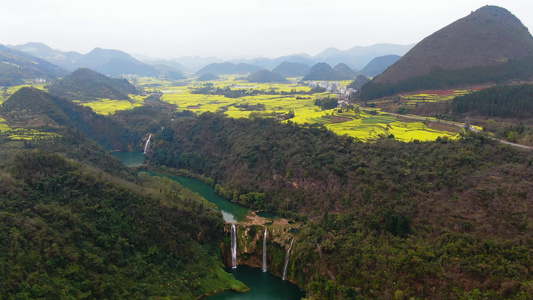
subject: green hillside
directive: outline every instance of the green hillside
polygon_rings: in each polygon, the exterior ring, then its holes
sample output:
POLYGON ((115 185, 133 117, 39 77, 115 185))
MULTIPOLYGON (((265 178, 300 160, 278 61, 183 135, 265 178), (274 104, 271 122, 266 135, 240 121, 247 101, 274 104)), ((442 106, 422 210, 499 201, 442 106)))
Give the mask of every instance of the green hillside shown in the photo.
POLYGON ((0 86, 10 86, 23 84, 27 81, 32 81, 37 78, 42 78, 49 81, 65 75, 69 72, 42 59, 29 55, 20 51, 8 48, 0 44, 0 86))
POLYGON ((136 94, 137 92, 134 86, 129 83, 126 79, 114 79, 86 68, 82 69, 78 69, 63 79, 48 86, 49 93, 71 100, 93 100, 100 99, 125 100, 130 100, 129 94, 136 94))
POLYGON ((508 80, 530 80, 533 74, 531 70, 531 62, 533 54, 533 38, 526 27, 511 13, 503 8, 495 6, 485 6, 456 21, 425 38, 395 63, 361 90, 362 99, 372 99, 394 94, 401 92, 454 87, 462 87, 473 84, 493 83, 508 80))
POLYGON ((67 129, 75 129, 80 131, 88 137, 98 142, 108 149, 126 149, 131 142, 137 140, 139 136, 120 123, 104 116, 99 115, 93 112, 90 108, 78 105, 70 101, 50 94, 41 90, 28 87, 24 87, 12 95, 5 101, 0 109, 0 115, 4 117, 12 128, 28 128, 41 129, 45 131, 51 131, 61 132, 67 129))
POLYGON ((60 155, 36 150, 20 151, 12 160, 5 162, 0 170, 0 269, 2 279, 0 283, 0 298, 36 299, 69 298, 84 299, 169 297, 173 299, 192 299, 214 290, 242 286, 223 271, 216 252, 220 237, 219 231, 223 223, 220 213, 207 201, 169 180, 140 176, 134 183, 67 159, 60 155))
POLYGON ((285 82, 288 80, 279 74, 276 73, 268 70, 262 70, 255 72, 254 72, 245 79, 249 82, 264 83, 285 82))
MULTIPOLYGON (((335 70, 330 66, 326 63, 319 63, 311 67, 310 71, 303 78, 303 80, 324 80, 328 81, 341 80, 346 80, 353 79, 354 76, 349 74, 339 72, 339 71, 335 70)), ((344 71, 347 69, 340 67, 344 71)))
POLYGON ((482 136, 468 135, 457 141, 441 139, 431 143, 403 143, 391 140, 374 143, 362 143, 347 137, 339 137, 319 126, 284 125, 268 119, 230 119, 206 113, 197 118, 180 120, 154 138, 167 140, 156 145, 148 158, 151 164, 186 169, 208 176, 218 185, 217 191, 227 197, 256 209, 271 211, 305 223, 294 253, 298 253, 293 268, 300 271, 293 276, 310 293, 323 300, 339 293, 346 297, 357 294, 352 287, 368 298, 387 298, 396 293, 406 296, 433 299, 468 298, 474 285, 478 292, 492 299, 533 296, 527 286, 533 277, 528 271, 531 266, 529 258, 533 253, 531 230, 533 210, 523 203, 531 200, 530 187, 533 183, 533 154, 501 145, 482 136), (263 200, 252 197, 254 193, 265 193, 263 200))

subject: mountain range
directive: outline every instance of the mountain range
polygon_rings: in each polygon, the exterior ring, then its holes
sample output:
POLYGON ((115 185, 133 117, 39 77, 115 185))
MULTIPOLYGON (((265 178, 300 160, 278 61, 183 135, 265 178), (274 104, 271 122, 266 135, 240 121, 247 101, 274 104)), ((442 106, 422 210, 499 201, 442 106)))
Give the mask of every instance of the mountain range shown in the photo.
POLYGON ((33 80, 37 78, 41 78, 45 80, 53 80, 68 74, 68 71, 54 64, 47 61, 20 51, 0 45, 0 86, 7 86, 23 84, 26 80, 33 80))
POLYGON ((356 70, 362 68, 375 57, 386 55, 403 55, 414 45, 378 44, 364 47, 359 46, 346 50, 341 50, 334 48, 329 48, 317 55, 313 56, 306 54, 295 54, 272 58, 235 59, 228 61, 215 57, 208 57, 188 56, 170 59, 157 59, 139 55, 133 56, 122 51, 97 48, 86 54, 82 54, 72 51, 66 52, 52 48, 42 43, 31 42, 22 45, 8 46, 9 47, 43 59, 70 71, 80 68, 90 68, 104 74, 114 76, 124 74, 136 74, 147 76, 169 75, 167 71, 161 70, 163 64, 165 70, 171 67, 173 72, 182 73, 193 73, 198 71, 209 64, 229 62, 237 65, 243 63, 254 65, 262 69, 272 70, 284 62, 299 63, 311 66, 323 61, 331 65, 343 63, 356 70))

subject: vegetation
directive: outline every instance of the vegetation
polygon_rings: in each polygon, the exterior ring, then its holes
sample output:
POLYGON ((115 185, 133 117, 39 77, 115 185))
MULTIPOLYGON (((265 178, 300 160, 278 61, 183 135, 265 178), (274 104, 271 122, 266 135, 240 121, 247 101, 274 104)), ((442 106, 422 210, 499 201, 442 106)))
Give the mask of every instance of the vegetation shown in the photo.
POLYGON ((98 142, 108 149, 125 149, 132 141, 137 139, 137 135, 122 124, 114 120, 95 114, 90 108, 84 107, 67 100, 49 94, 43 91, 34 88, 24 87, 16 92, 7 100, 2 105, 0 112, 8 122, 12 128, 36 129, 40 131, 51 132, 59 132, 67 128, 79 130, 88 137, 98 142))
POLYGON ((454 113, 463 114, 472 114, 490 117, 500 117, 525 118, 533 116, 533 85, 529 84, 522 85, 500 86, 489 88, 453 99, 453 109, 454 113))
POLYGON ((516 79, 514 78, 529 80, 531 73, 529 67, 517 68, 518 74, 509 73, 509 67, 521 67, 515 62, 527 59, 523 62, 531 64, 531 57, 533 53, 533 37, 520 20, 507 10, 501 7, 486 5, 430 35, 421 41, 394 64, 372 81, 377 84, 391 85, 400 84, 397 88, 398 92, 404 91, 408 88, 415 89, 417 84, 425 86, 417 89, 430 89, 446 87, 463 88, 468 84, 493 83, 497 80, 516 79))
POLYGON ((126 79, 114 79, 86 68, 84 69, 78 69, 63 79, 48 86, 49 93, 71 100, 93 100, 103 98, 114 100, 131 100, 129 96, 131 94, 136 94, 137 92, 134 86, 129 83, 126 79))
POLYGON ((508 62, 492 66, 474 67, 461 70, 445 70, 441 69, 433 70, 430 74, 422 76, 407 79, 394 84, 390 83, 382 83, 370 82, 363 86, 357 95, 357 97, 363 100, 367 100, 379 98, 405 92, 436 89, 447 89, 485 83, 501 84, 510 82, 516 80, 529 80, 533 78, 532 67, 533 69, 533 56, 528 58, 517 60, 509 60, 508 62))
POLYGON ((252 208, 262 208, 305 223, 299 240, 295 244, 293 265, 302 272, 292 277, 319 298, 331 299, 340 293, 346 297, 357 295, 374 298, 392 298, 394 294, 430 298, 467 298, 477 293, 492 298, 532 297, 528 282, 532 280, 529 272, 532 241, 528 228, 532 222, 530 209, 524 204, 532 198, 528 191, 533 179, 533 158, 529 152, 524 153, 480 136, 466 136, 457 142, 443 138, 431 143, 401 143, 385 138, 376 144, 362 143, 348 137, 338 137, 321 126, 284 125, 268 119, 230 119, 207 113, 197 118, 180 119, 155 137, 156 143, 149 160, 152 164, 191 170, 211 177, 219 193, 238 202, 252 193, 265 194, 251 202, 252 208))
POLYGON ((209 73, 205 73, 197 78, 197 81, 210 81, 219 79, 219 77, 213 74, 209 73))
POLYGON ((310 66, 306 64, 302 63, 288 62, 283 62, 276 67, 272 71, 281 75, 285 77, 302 77, 306 75, 310 70, 310 66))
POLYGON ((99 146, 74 135, 52 141, 36 141, 26 146, 39 148, 35 150, 24 150, 20 147, 9 156, 3 156, 7 148, 15 149, 5 142, 1 142, 0 196, 0 270, 2 278, 0 285, 0 297, 25 299, 46 298, 102 298, 129 297, 137 298, 168 297, 174 299, 190 299, 215 290, 232 288, 243 290, 243 286, 223 271, 217 252, 221 237, 219 233, 223 225, 221 215, 213 205, 172 181, 148 176, 137 176, 99 146), (73 157, 85 163, 83 164, 66 158, 49 150, 73 157), (112 173, 103 172, 99 165, 106 166, 112 173))
POLYGON ((24 84, 28 81, 33 82, 36 78, 41 78, 49 81, 57 78, 66 75, 67 71, 42 59, 26 54, 17 50, 11 49, 0 44, 0 86, 12 86, 24 84))
POLYGON ((286 82, 287 80, 282 76, 281 75, 271 71, 267 70, 262 70, 255 72, 254 72, 245 79, 249 82, 265 83, 278 82, 286 82))
POLYGON ((306 74, 302 79, 306 81, 311 80, 331 81, 340 80, 348 80, 352 79, 355 75, 350 73, 346 71, 346 67, 351 70, 348 66, 344 67, 342 65, 337 67, 337 70, 334 69, 326 63, 319 63, 313 66, 312 66, 308 74, 306 74))

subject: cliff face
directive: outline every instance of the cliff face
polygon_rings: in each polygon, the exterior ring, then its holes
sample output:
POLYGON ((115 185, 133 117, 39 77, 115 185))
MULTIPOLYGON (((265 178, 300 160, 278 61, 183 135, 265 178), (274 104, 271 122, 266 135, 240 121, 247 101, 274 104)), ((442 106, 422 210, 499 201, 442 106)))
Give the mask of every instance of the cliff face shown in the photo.
MULTIPOLYGON (((274 222, 261 224, 253 223, 236 223, 237 235, 237 265, 247 265, 251 267, 262 268, 264 231, 267 227, 267 267, 268 271, 277 276, 282 277, 287 250, 289 249, 292 239, 295 238, 290 257, 294 257, 295 244, 297 244, 297 236, 290 232, 293 227, 284 219, 276 219, 274 222)), ((227 223, 224 231, 225 235, 220 248, 223 263, 228 267, 232 266, 231 249, 231 224, 227 223)), ((298 279, 292 277, 294 265, 289 259, 286 277, 287 280, 297 283, 298 279)))

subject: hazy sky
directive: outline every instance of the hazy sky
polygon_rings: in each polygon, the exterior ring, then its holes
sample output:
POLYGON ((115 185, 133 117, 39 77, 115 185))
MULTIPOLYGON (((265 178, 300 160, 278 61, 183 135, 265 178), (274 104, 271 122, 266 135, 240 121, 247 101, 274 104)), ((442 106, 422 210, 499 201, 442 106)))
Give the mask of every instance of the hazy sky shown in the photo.
POLYGON ((43 42, 56 49, 86 53, 96 47, 120 50, 155 57, 167 58, 184 56, 255 57, 261 56, 272 57, 297 53, 317 54, 326 48, 333 47, 343 50, 356 46, 366 46, 379 43, 412 44, 454 21, 487 4, 500 6, 509 10, 523 22, 526 27, 533 29, 533 0, 497 0, 490 2, 474 0, 448 0, 442 1, 420 0, 389 1, 375 0, 358 1, 352 0, 146 0, 93 0, 89 1, 67 0, 0 0, 0 44, 23 44, 27 42, 43 42))

